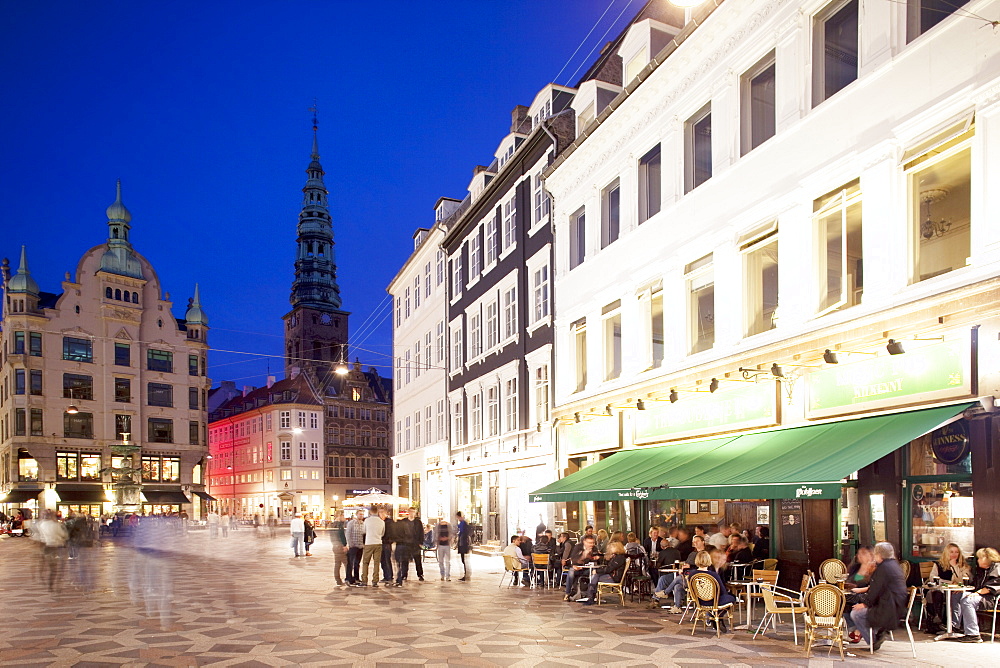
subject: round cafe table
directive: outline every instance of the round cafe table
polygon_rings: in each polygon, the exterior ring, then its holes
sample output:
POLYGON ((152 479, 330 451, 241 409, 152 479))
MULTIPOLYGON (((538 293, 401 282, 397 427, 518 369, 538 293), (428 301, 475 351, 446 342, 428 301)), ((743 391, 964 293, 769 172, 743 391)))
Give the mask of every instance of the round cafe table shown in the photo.
POLYGON ((945 633, 935 636, 934 640, 937 641, 959 638, 963 635, 953 631, 952 610, 952 594, 970 591, 974 591, 974 587, 945 583, 941 583, 933 585, 925 584, 924 590, 939 591, 944 594, 946 604, 947 630, 945 633))

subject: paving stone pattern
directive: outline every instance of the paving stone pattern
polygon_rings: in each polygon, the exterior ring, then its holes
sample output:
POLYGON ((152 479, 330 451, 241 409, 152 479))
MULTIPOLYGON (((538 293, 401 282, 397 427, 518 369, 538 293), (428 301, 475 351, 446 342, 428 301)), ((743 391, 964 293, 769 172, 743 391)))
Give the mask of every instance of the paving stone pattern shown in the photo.
POLYGON ((417 582, 413 573, 402 588, 339 588, 333 582, 331 545, 322 534, 310 557, 294 559, 284 538, 257 537, 248 529, 212 540, 202 533, 157 538, 157 550, 139 549, 123 539, 106 540, 73 559, 44 560, 36 543, 25 538, 0 539, 0 616, 0 666, 352 666, 369 667, 418 665, 437 666, 641 666, 954 665, 993 665, 994 646, 926 642, 920 633, 917 662, 911 659, 907 642, 888 642, 874 658, 861 654, 843 663, 821 650, 809 661, 783 628, 779 637, 752 639, 747 632, 729 633, 720 640, 700 629, 692 638, 689 624, 678 626, 677 617, 639 603, 585 607, 562 601, 561 591, 498 587, 502 566, 500 558, 474 557, 472 581, 459 582, 462 571, 456 557, 450 582, 440 582, 436 561, 425 562, 426 582, 417 582))

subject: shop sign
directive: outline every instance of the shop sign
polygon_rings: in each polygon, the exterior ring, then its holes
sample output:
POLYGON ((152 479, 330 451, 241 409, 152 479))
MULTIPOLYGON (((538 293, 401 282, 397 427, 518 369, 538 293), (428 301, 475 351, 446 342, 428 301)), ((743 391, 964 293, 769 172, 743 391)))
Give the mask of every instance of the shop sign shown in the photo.
POLYGON ((560 448, 569 454, 578 454, 619 448, 621 443, 620 436, 620 417, 616 416, 595 416, 577 423, 566 424, 558 426, 559 432, 560 448))
POLYGON ((931 433, 931 447, 935 458, 941 463, 947 465, 959 464, 969 453, 969 440, 964 423, 958 420, 931 433))
POLYGON ((963 397, 971 395, 970 353, 969 340, 957 340, 909 350, 902 355, 888 355, 846 364, 832 365, 808 374, 808 417, 813 418, 842 414, 862 410, 892 407, 903 404, 963 397))
POLYGON ((765 427, 777 424, 777 393, 775 383, 770 382, 740 384, 738 388, 716 393, 684 393, 677 403, 646 401, 646 410, 636 412, 634 418, 635 432, 634 443, 641 444, 660 442, 741 429, 765 427))
POLYGON ((346 490, 345 495, 348 498, 371 494, 389 494, 389 492, 375 487, 367 489, 354 489, 346 490))
POLYGON ((650 490, 647 488, 631 488, 633 489, 619 491, 617 495, 621 499, 644 500, 649 498, 650 490))

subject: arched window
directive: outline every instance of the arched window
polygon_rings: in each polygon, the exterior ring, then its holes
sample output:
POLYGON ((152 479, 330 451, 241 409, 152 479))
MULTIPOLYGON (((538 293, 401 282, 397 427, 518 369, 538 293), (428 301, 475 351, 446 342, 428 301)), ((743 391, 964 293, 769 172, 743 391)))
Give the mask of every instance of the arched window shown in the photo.
POLYGON ((139 302, 138 293, 136 292, 132 292, 132 303, 134 303, 138 304, 139 302))
POLYGON ((121 296, 121 290, 119 289, 115 289, 114 294, 115 294, 114 299, 120 301, 121 301, 122 297, 121 296))
POLYGON ((107 299, 112 299, 113 297, 113 292, 111 287, 107 287, 105 291, 105 295, 107 299))

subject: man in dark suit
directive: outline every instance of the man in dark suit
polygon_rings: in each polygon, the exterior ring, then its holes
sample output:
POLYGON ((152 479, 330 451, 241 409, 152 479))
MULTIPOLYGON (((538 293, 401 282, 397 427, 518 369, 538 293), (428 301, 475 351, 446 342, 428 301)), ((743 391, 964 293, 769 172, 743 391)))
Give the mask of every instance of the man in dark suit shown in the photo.
POLYGON ((857 603, 847 614, 848 628, 856 627, 864 639, 872 645, 873 650, 877 651, 891 631, 897 629, 906 609, 908 597, 905 579, 891 544, 883 542, 875 545, 873 551, 877 566, 871 578, 865 603, 857 603))

